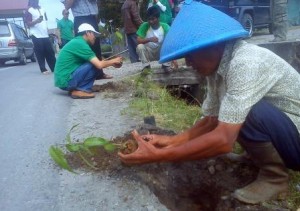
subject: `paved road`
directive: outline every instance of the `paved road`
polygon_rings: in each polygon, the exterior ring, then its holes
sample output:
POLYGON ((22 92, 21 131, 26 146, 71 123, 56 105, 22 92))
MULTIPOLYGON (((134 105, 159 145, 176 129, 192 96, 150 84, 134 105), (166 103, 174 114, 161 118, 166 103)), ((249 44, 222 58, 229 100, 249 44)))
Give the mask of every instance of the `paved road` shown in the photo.
POLYGON ((49 158, 48 149, 50 145, 58 142, 64 138, 66 133, 66 119, 69 111, 69 107, 71 100, 60 94, 53 86, 53 75, 42 75, 38 69, 37 63, 30 63, 25 66, 19 66, 7 65, 0 68, 0 156, 0 210, 5 211, 30 210, 57 210, 58 201, 59 181, 57 172, 54 171, 49 158))

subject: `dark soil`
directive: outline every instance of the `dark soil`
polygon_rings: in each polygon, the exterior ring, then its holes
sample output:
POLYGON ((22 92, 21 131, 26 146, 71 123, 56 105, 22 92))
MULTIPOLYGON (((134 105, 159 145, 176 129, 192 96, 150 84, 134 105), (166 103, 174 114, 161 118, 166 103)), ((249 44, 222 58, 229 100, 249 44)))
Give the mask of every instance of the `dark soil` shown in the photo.
MULTIPOLYGON (((113 178, 124 178, 133 180, 139 182, 148 186, 149 188, 168 209, 176 211, 197 211, 201 210, 206 211, 222 211, 249 210, 253 211, 258 210, 289 210, 281 203, 274 201, 261 205, 252 206, 241 203, 231 197, 231 194, 235 189, 243 187, 255 179, 258 171, 255 167, 250 164, 240 163, 234 163, 222 156, 205 160, 180 163, 161 163, 133 166, 127 166, 121 163, 116 152, 108 152, 101 148, 93 148, 95 156, 87 156, 91 162, 97 169, 91 169, 75 154, 68 154, 67 159, 73 169, 79 169, 83 171, 93 172, 97 174, 106 173, 113 178)), ((140 134, 154 134, 175 135, 173 131, 168 130, 145 124, 136 128, 140 134)), ((124 136, 114 138, 111 142, 122 144, 129 140, 134 140, 129 130, 124 136)), ((100 88, 101 91, 118 89, 123 91, 125 86, 109 83, 100 88)), ((132 150, 135 151, 133 144, 131 143, 132 150)))

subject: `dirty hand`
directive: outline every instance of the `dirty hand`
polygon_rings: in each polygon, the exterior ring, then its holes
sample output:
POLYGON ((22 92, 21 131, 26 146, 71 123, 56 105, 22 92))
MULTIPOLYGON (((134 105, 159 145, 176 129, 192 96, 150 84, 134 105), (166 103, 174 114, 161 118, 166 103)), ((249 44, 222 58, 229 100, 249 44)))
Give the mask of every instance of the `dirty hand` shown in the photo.
POLYGON ((175 139, 171 136, 161 135, 152 134, 148 135, 142 135, 141 138, 154 146, 158 148, 167 148, 176 146, 182 144, 177 140, 175 139))
POLYGON ((122 66, 123 62, 123 58, 121 57, 117 57, 110 60, 113 62, 113 66, 116 68, 120 68, 122 66))
POLYGON ((151 144, 147 142, 138 134, 136 130, 135 129, 132 133, 133 137, 134 137, 138 144, 138 147, 136 151, 130 154, 122 154, 120 151, 118 154, 122 162, 128 164, 139 164, 156 162, 160 161, 161 158, 159 153, 159 149, 158 149, 151 144))

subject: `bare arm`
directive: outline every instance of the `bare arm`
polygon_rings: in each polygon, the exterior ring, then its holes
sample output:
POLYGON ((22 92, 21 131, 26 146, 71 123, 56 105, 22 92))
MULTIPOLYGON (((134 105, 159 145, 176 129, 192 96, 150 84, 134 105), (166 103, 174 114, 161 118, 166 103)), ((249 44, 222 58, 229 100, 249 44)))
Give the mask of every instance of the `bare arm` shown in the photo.
POLYGON ((131 8, 130 8, 133 21, 137 28, 143 23, 143 22, 139 14, 138 8, 136 4, 134 4, 136 3, 132 4, 131 8))
POLYGON ((111 66, 120 67, 120 66, 122 63, 122 57, 118 57, 108 60, 104 60, 100 61, 97 57, 95 57, 90 60, 90 61, 97 69, 101 69, 111 66))
POLYGON ((157 37, 145 38, 138 37, 137 40, 138 44, 145 44, 150 42, 154 42, 157 43, 158 42, 158 38, 157 37))
POLYGON ((218 126, 210 132, 198 137, 192 139, 184 144, 177 147, 163 149, 161 152, 161 161, 176 161, 195 160, 207 158, 231 152, 233 147, 233 145, 238 136, 242 124, 231 124, 219 122, 218 126))
POLYGON ((58 40, 58 41, 59 46, 62 42, 61 41, 61 37, 60 28, 58 27, 57 26, 56 33, 58 40))
POLYGON ((218 122, 218 126, 209 132, 194 138, 179 145, 173 147, 157 148, 152 144, 143 140, 143 138, 136 133, 132 133, 138 142, 139 148, 133 153, 128 155, 124 155, 119 153, 121 160, 125 163, 136 164, 156 162, 161 162, 180 161, 202 159, 211 157, 219 155, 230 152, 241 128, 242 124, 231 124, 220 122, 218 122))
POLYGON ((161 148, 166 147, 172 147, 177 146, 191 140, 207 133, 211 131, 217 127, 218 123, 217 117, 204 117, 195 124, 194 126, 187 130, 179 134, 174 136, 154 135, 143 135, 142 138, 152 144, 156 146, 161 148))

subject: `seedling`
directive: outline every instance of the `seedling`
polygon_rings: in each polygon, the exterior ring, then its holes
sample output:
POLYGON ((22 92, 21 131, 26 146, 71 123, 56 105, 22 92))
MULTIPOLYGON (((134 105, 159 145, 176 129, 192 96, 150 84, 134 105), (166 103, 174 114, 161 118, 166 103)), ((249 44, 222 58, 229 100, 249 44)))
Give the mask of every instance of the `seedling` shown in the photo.
POLYGON ((129 154, 133 152, 137 149, 137 143, 133 140, 128 140, 123 143, 113 143, 112 141, 105 139, 101 137, 88 137, 82 142, 73 143, 71 140, 71 133, 74 128, 78 126, 78 124, 72 127, 68 133, 66 137, 66 144, 62 144, 49 147, 49 153, 54 162, 60 167, 73 173, 76 173, 70 166, 66 158, 66 153, 73 153, 79 156, 80 158, 86 165, 95 170, 99 170, 96 166, 90 162, 86 155, 91 156, 95 156, 95 148, 102 147, 105 151, 114 153, 117 149, 121 152, 125 154, 129 154))

